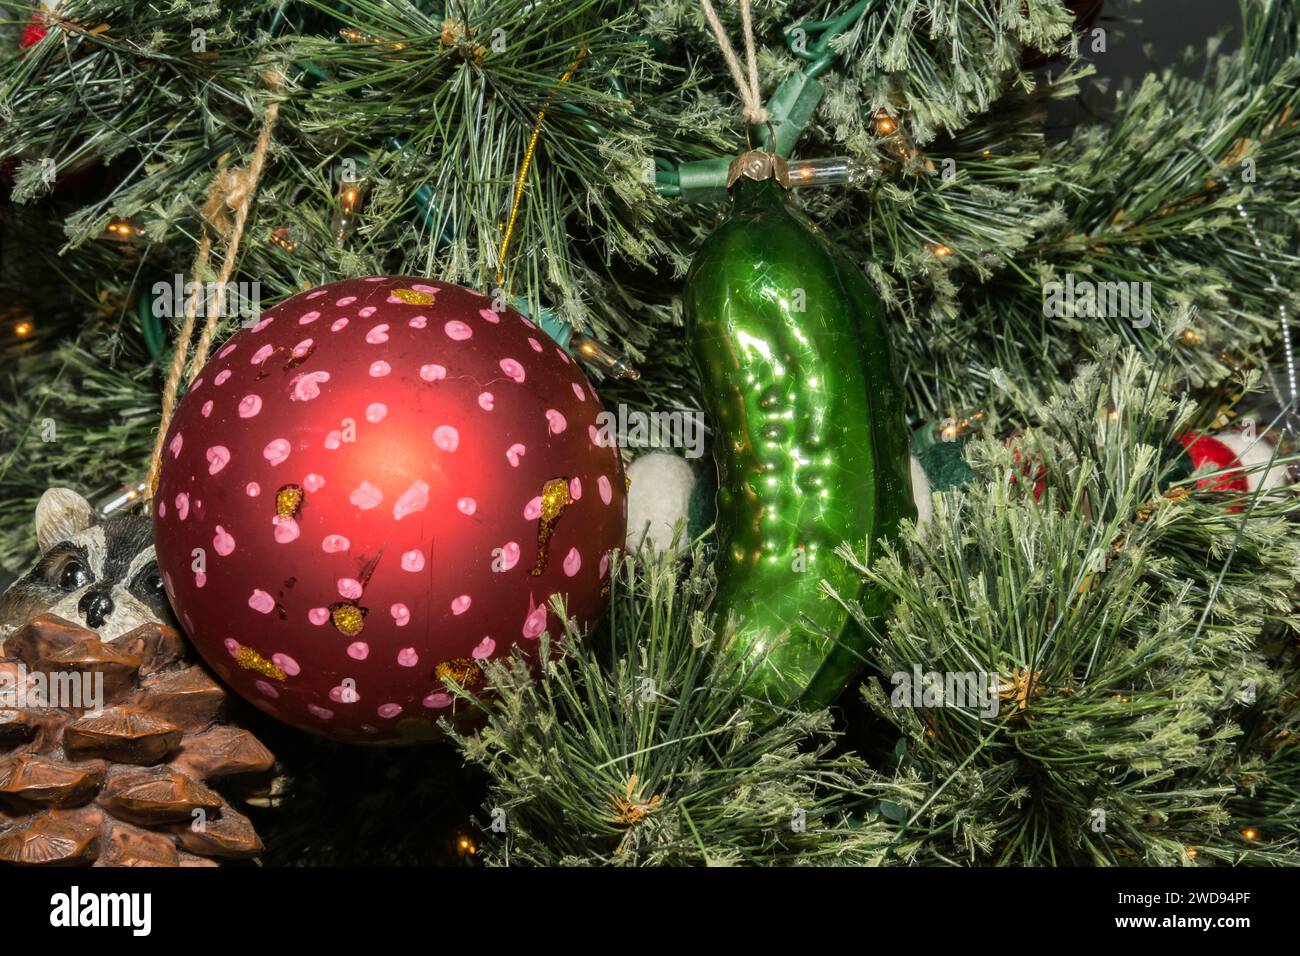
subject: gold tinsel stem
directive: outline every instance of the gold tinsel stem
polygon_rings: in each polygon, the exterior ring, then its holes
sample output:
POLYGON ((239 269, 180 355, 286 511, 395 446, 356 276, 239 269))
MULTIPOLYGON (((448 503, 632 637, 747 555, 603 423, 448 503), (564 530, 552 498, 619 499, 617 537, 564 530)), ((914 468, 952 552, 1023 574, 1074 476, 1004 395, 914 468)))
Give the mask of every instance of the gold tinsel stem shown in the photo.
MULTIPOLYGON (((498 253, 496 280, 498 287, 504 287, 506 258, 512 240, 526 182, 540 136, 547 106, 537 112, 537 118, 524 155, 516 181, 511 208, 498 253)), ((570 79, 586 56, 587 49, 585 43, 560 79, 558 85, 565 83, 570 79)))

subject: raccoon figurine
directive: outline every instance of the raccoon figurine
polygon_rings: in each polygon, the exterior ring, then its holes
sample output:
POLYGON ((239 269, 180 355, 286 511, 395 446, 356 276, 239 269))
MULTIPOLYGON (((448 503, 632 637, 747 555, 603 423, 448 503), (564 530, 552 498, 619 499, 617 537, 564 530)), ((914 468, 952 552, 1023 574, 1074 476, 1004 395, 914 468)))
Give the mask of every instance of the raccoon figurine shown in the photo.
POLYGON ((0 688, 27 686, 32 672, 78 674, 109 665, 97 709, 41 703, 10 706, 0 692, 0 863, 171 865, 256 857, 263 848, 252 823, 231 805, 279 806, 287 797, 288 781, 271 753, 229 708, 225 691, 190 655, 173 618, 156 560, 151 522, 145 515, 125 514, 99 520, 86 500, 71 490, 54 487, 43 494, 34 513, 39 559, 0 596, 0 688), (175 824, 198 809, 208 814, 206 830, 175 824))
POLYGON ((35 532, 40 555, 34 566, 0 595, 0 639, 41 613, 50 613, 98 633, 101 640, 109 641, 147 623, 157 622, 176 627, 156 560, 151 521, 144 515, 126 514, 99 521, 92 507, 81 495, 67 488, 50 488, 41 496, 35 511, 35 532))

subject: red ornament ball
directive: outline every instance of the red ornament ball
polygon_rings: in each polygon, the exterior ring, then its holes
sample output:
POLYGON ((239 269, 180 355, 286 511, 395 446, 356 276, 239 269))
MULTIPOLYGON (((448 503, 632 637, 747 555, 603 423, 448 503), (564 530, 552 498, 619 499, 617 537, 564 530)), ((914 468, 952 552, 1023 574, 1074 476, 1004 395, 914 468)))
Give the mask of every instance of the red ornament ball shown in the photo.
POLYGON ((290 725, 339 740, 386 741, 434 737, 436 719, 456 711, 449 681, 471 689, 482 684, 482 662, 509 654, 516 643, 531 650, 543 630, 562 631, 547 601, 558 593, 580 628, 596 618, 606 601, 611 550, 625 541, 626 487, 620 455, 600 423, 601 403, 576 363, 527 318, 470 290, 415 277, 374 277, 333 283, 283 301, 222 347, 185 394, 166 437, 160 481, 153 502, 158 560, 173 608, 202 656, 241 696, 290 725))

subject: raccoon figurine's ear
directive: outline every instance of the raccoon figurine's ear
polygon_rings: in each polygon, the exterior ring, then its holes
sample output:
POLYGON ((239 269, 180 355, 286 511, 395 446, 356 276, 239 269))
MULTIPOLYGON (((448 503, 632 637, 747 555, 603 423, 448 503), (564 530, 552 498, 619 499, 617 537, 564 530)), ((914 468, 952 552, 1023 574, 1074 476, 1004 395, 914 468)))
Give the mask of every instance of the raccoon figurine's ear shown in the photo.
POLYGON ((56 544, 94 525, 96 520, 94 509, 81 495, 68 488, 50 488, 45 491, 38 502, 35 513, 35 529, 39 551, 43 554, 56 544))

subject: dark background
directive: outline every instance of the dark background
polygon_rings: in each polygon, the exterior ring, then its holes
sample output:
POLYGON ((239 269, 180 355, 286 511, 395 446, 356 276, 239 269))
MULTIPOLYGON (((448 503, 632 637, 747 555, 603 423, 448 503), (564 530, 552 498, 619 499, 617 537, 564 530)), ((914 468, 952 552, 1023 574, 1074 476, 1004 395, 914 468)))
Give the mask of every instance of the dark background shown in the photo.
MULTIPOLYGON (((1086 81, 1083 95, 1078 102, 1061 104, 1048 115, 1053 136, 1068 136, 1072 125, 1104 120, 1111 110, 1117 94, 1127 86, 1137 86, 1145 75, 1179 63, 1189 47, 1203 57, 1207 41, 1216 36, 1223 36, 1222 53, 1235 49, 1239 42, 1238 25, 1240 18, 1237 0, 1104 0, 1101 17, 1096 26, 1106 30, 1106 53, 1091 53, 1091 35, 1081 37, 1080 50, 1096 70, 1095 76, 1086 81)), ((1070 5, 1080 7, 1085 0, 1070 5)))

